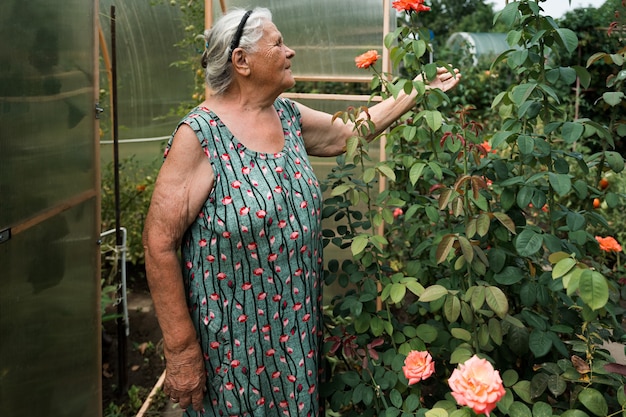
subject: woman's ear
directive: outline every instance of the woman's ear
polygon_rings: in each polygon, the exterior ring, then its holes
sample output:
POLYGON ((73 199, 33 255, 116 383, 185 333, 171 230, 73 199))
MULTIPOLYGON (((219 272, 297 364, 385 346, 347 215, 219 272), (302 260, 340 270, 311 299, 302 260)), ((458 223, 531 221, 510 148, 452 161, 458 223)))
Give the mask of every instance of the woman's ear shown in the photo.
POLYGON ((250 71, 250 66, 248 60, 248 56, 246 52, 241 48, 236 48, 232 54, 232 60, 233 66, 235 71, 240 74, 245 76, 249 75, 250 71))

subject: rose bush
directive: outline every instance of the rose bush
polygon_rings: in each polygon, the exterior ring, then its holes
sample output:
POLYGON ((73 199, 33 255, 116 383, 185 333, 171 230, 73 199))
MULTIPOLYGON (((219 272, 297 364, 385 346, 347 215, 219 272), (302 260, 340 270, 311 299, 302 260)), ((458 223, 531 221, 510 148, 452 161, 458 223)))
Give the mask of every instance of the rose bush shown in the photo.
POLYGON ((561 416, 572 417, 617 415, 626 411, 625 368, 617 364, 606 349, 605 342, 624 342, 624 292, 617 282, 624 274, 620 261, 622 250, 604 252, 595 236, 616 235, 605 212, 624 210, 625 194, 598 186, 602 178, 617 176, 624 170, 624 157, 613 150, 615 139, 626 136, 626 120, 618 109, 624 101, 624 50, 599 52, 588 59, 588 66, 601 61, 616 68, 599 103, 612 115, 609 125, 586 119, 572 120, 564 99, 578 82, 584 87, 590 83, 589 71, 583 66, 559 67, 559 57, 577 51, 577 35, 541 13, 538 2, 525 0, 510 2, 497 16, 500 23, 511 29, 507 36, 510 47, 493 62, 491 77, 504 67, 516 77, 504 90, 494 92, 488 126, 472 118, 474 102, 425 87, 441 63, 427 63, 429 30, 414 23, 423 1, 394 1, 395 8, 409 14, 408 24, 387 35, 385 44, 396 67, 401 65, 407 77, 375 73, 371 88, 384 96, 415 89, 419 91, 416 108, 386 134, 386 160, 377 161, 369 155, 369 144, 361 138, 373 127, 361 109, 351 109, 336 116, 356 122, 355 136, 346 143, 346 151, 326 181, 331 196, 325 201, 324 215, 333 227, 324 230, 325 243, 349 250, 350 259, 328 261, 326 284, 342 288, 325 310, 327 377, 322 390, 330 412, 348 416, 468 416, 477 413, 517 416, 561 416), (406 372, 434 364, 431 374, 406 372), (491 386, 479 377, 492 372, 491 386), (602 207, 593 208, 595 197, 603 201, 602 207))

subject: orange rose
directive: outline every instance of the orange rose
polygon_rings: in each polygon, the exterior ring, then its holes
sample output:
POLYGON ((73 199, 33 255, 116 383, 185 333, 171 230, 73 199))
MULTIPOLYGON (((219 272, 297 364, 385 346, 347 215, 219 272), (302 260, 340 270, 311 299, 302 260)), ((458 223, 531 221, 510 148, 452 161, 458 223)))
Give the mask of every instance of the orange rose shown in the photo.
POLYGON ((425 0, 397 0, 392 3, 392 7, 399 11, 399 12, 403 11, 407 12, 414 11, 418 13, 421 12, 430 10, 430 7, 423 4, 425 0))
POLYGON ((365 69, 375 64, 380 57, 376 50, 370 50, 359 56, 355 58, 356 67, 365 69))
POLYGON ((487 360, 481 359, 474 355, 464 363, 454 370, 448 381, 449 386, 452 390, 452 395, 460 406, 469 406, 476 414, 484 413, 489 417, 489 413, 495 408, 497 402, 504 396, 505 392, 500 375, 487 360))
POLYGON ((596 236, 595 238, 598 242, 601 250, 608 252, 622 252, 622 246, 617 242, 615 238, 611 237, 612 236, 606 237, 596 236))
POLYGON ((426 351, 411 351, 405 359, 405 366, 403 366, 404 375, 408 380, 409 385, 413 384, 426 379, 431 376, 434 371, 435 364, 432 360, 432 356, 426 351))

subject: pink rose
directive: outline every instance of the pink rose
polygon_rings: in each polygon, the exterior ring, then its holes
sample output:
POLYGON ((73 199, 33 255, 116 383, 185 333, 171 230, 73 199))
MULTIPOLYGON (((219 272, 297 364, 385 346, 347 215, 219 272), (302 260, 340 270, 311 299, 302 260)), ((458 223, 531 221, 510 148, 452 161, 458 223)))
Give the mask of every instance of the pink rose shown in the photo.
POLYGON ((431 376, 434 371, 435 364, 432 360, 432 356, 426 351, 411 351, 405 359, 405 366, 403 366, 404 375, 408 380, 410 385, 426 379, 431 376))
POLYGON ((497 402, 504 396, 505 392, 500 375, 487 360, 481 359, 474 355, 463 364, 460 364, 458 368, 454 370, 448 381, 449 386, 452 390, 452 395, 460 406, 468 405, 476 414, 484 413, 489 417, 489 413, 495 408, 497 402))

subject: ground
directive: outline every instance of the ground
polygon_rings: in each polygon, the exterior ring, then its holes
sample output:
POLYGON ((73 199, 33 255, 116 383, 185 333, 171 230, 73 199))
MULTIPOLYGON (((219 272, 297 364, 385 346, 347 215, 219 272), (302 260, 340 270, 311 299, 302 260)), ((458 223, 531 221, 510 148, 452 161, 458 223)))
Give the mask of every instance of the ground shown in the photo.
MULTIPOLYGON (((102 365, 103 417, 116 417, 135 416, 156 384, 164 369, 164 364, 162 348, 162 334, 159 328, 154 312, 151 299, 144 279, 136 278, 129 286, 128 297, 129 327, 130 333, 127 339, 126 360, 127 388, 123 390, 118 389, 120 383, 117 324, 116 320, 104 322, 102 365)), ((164 396, 161 392, 145 416, 166 415, 161 412, 157 414, 154 410, 161 411, 172 406, 166 403, 164 396)))

